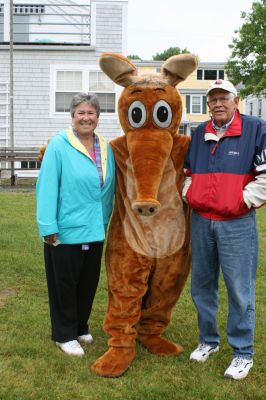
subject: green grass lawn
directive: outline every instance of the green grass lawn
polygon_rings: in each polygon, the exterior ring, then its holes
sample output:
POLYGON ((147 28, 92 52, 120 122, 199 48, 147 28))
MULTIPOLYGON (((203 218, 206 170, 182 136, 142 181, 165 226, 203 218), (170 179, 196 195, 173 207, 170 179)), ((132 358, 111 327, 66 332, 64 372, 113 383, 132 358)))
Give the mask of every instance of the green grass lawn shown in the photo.
POLYGON ((0 400, 62 400, 82 399, 95 400, 111 400, 115 399, 128 400, 184 400, 248 400, 265 399, 265 345, 266 281, 265 276, 266 254, 266 207, 257 210, 260 240, 260 254, 256 294, 256 322, 254 366, 248 378, 242 381, 232 381, 224 379, 223 374, 232 357, 231 350, 226 341, 225 330, 227 306, 225 289, 222 281, 220 288, 219 326, 222 339, 220 352, 202 365, 189 362, 189 354, 197 344, 198 336, 195 310, 190 297, 189 280, 174 311, 172 321, 165 333, 166 337, 183 345, 184 353, 179 357, 159 357, 149 353, 137 344, 137 356, 130 369, 123 377, 116 379, 100 378, 90 371, 90 364, 107 349, 107 336, 102 330, 102 324, 107 302, 106 277, 103 265, 100 284, 97 292, 90 324, 94 340, 93 344, 85 346, 86 356, 82 358, 70 357, 59 351, 50 339, 50 325, 46 284, 43 264, 42 243, 37 231, 35 219, 35 196, 33 192, 14 192, 0 192, 0 388, 0 400))

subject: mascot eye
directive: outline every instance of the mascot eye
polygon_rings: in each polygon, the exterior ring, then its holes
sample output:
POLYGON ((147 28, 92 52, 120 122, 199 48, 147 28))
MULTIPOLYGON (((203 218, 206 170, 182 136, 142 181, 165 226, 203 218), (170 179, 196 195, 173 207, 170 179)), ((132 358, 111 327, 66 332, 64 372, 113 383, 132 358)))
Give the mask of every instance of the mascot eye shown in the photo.
POLYGON ((162 100, 159 100, 155 105, 153 111, 153 119, 156 125, 162 128, 166 128, 171 124, 172 120, 172 110, 170 106, 166 101, 162 100))
POLYGON ((130 106, 128 110, 128 117, 130 125, 135 128, 139 128, 144 125, 144 124, 146 121, 146 109, 143 103, 139 101, 134 101, 130 106))

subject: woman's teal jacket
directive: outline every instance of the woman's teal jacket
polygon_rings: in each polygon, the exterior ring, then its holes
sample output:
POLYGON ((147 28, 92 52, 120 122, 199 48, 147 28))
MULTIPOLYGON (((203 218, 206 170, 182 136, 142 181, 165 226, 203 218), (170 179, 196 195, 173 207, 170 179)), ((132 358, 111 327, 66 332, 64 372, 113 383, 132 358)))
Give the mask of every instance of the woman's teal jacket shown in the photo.
POLYGON ((74 134, 72 128, 68 128, 59 132, 49 143, 45 152, 36 186, 37 198, 37 221, 41 237, 56 233, 59 241, 63 244, 69 244, 86 243, 105 240, 105 229, 109 221, 113 206, 115 183, 115 165, 113 153, 111 148, 104 138, 98 135, 101 149, 101 157, 104 182, 102 188, 97 168, 87 151, 74 134))

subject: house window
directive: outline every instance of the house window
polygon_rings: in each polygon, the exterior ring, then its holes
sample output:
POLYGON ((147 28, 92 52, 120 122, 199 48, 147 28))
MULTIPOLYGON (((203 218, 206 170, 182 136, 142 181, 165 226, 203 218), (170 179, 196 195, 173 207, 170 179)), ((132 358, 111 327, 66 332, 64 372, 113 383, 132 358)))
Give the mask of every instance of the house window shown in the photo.
POLYGON ((205 70, 204 73, 204 79, 207 80, 216 80, 217 78, 217 70, 205 70))
POLYGON ((201 96, 191 96, 191 114, 201 114, 201 96))
POLYGON ((259 99, 258 104, 258 117, 261 118, 262 116, 262 99, 259 99))
POLYGON ((86 92, 84 93, 92 92, 97 94, 100 103, 101 113, 115 113, 115 101, 116 103, 115 87, 114 83, 101 71, 95 71, 81 70, 77 71, 73 70, 56 70, 55 97, 55 112, 60 113, 65 113, 70 111, 70 104, 74 95, 79 92, 86 92))
POLYGON ((41 162, 39 161, 22 161, 21 164, 21 169, 39 169, 41 165, 41 162))
POLYGON ((178 129, 178 133, 181 134, 185 134, 185 125, 184 124, 180 124, 180 125, 178 129))
POLYGON ((180 124, 178 131, 179 135, 180 134, 186 135, 187 133, 187 125, 182 123, 183 124, 180 124))
POLYGON ((198 69, 197 72, 197 80, 209 80, 224 79, 224 70, 210 69, 198 69))
POLYGON ((101 112, 106 113, 115 113, 115 97, 114 88, 114 83, 102 72, 89 72, 89 76, 90 82, 89 86, 89 90, 97 94, 100 104, 101 112))
POLYGON ((55 104, 56 112, 68 112, 70 109, 70 104, 71 100, 76 93, 82 91, 82 71, 57 71, 56 76, 56 97, 55 104))
POLYGON ((206 114, 206 96, 200 95, 187 95, 186 98, 186 112, 189 114, 206 114))
POLYGON ((250 110, 249 115, 252 116, 253 114, 253 103, 250 103, 250 110))

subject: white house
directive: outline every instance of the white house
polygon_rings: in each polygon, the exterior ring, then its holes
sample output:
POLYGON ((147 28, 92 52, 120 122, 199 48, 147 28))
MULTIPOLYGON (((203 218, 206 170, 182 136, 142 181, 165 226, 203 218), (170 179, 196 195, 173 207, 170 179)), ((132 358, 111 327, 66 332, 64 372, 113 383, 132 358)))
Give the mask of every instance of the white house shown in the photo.
POLYGON ((261 96, 257 96, 249 95, 244 100, 244 110, 245 114, 250 115, 256 116, 265 120, 266 120, 266 98, 261 96))
MULTIPOLYGON (((122 133, 116 111, 118 94, 122 90, 118 87, 101 72, 98 63, 99 56, 102 52, 111 51, 126 54, 127 8, 127 0, 38 0, 33 2, 29 0, 20 1, 15 0, 13 10, 14 33, 13 38, 13 94, 14 114, 13 121, 14 143, 16 147, 31 146, 39 146, 46 142, 58 130, 70 124, 69 106, 70 100, 74 94, 80 91, 92 91, 98 94, 102 109, 98 131, 109 139, 122 133)), ((9 0, 0 0, 0 147, 10 146, 9 91, 10 65, 9 16, 9 0)))

